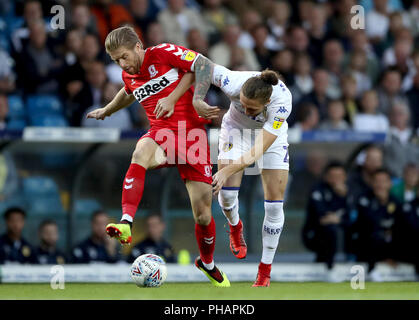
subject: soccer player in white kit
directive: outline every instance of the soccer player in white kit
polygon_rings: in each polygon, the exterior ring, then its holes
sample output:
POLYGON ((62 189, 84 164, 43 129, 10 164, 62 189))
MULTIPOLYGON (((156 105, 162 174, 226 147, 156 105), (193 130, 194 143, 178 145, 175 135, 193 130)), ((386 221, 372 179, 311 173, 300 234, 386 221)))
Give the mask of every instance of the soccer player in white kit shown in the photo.
POLYGON ((283 199, 288 177, 289 164, 287 134, 288 125, 286 120, 292 110, 292 97, 290 91, 274 71, 268 70, 261 72, 232 71, 222 66, 214 64, 208 60, 208 71, 205 76, 198 76, 195 70, 195 90, 201 91, 201 98, 209 88, 208 79, 214 85, 220 88, 231 100, 230 108, 223 118, 219 139, 218 171, 213 177, 213 191, 218 194, 218 200, 224 214, 229 221, 230 229, 230 249, 236 257, 241 259, 245 257, 247 252, 247 247, 243 237, 243 225, 239 217, 239 208, 238 193, 245 168, 257 161, 260 168, 265 200, 264 204, 265 214, 262 230, 263 251, 257 277, 253 287, 270 286, 270 279, 271 267, 284 223, 283 199), (246 134, 246 128, 256 132, 256 137, 246 134))

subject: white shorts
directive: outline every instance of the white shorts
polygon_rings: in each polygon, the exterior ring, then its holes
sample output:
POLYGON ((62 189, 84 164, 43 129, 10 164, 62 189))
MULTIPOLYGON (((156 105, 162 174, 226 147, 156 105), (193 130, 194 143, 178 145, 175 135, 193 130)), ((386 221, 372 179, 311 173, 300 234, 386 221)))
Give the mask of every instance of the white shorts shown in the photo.
MULTIPOLYGON (((233 129, 227 130, 226 128, 222 127, 219 134, 218 155, 218 160, 236 160, 253 147, 256 133, 254 129, 233 129)), ((280 143, 278 138, 265 152, 257 162, 257 166, 261 169, 278 169, 289 170, 289 163, 288 144, 280 143)))

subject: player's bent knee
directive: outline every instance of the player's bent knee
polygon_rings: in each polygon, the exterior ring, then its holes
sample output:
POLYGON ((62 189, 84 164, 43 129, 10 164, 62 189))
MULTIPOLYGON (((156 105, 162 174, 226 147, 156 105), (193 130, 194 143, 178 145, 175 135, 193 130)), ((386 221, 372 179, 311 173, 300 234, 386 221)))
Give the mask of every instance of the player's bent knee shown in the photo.
POLYGON ((233 209, 238 199, 238 190, 229 190, 221 189, 218 195, 218 201, 220 205, 224 210, 228 211, 233 209))

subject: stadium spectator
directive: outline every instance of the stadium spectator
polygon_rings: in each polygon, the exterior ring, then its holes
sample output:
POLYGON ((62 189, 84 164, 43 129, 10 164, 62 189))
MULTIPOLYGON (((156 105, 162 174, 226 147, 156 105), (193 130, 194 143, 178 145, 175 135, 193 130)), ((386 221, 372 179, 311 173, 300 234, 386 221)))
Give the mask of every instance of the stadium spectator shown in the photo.
POLYGON ((286 1, 277 1, 272 3, 267 21, 268 27, 269 25, 270 32, 274 37, 276 41, 279 45, 281 48, 284 44, 283 38, 288 27, 291 14, 291 9, 289 3, 286 1))
POLYGON ((83 114, 89 106, 97 106, 101 103, 103 96, 103 91, 102 89, 107 80, 104 66, 102 62, 98 61, 94 61, 87 65, 86 66, 86 82, 83 86, 79 93, 74 96, 74 99, 68 101, 68 111, 70 115, 70 123, 74 126, 80 126, 83 114))
POLYGON ((403 173, 403 177, 399 182, 394 183, 391 189, 391 193, 400 203, 411 202, 416 196, 417 192, 419 188, 419 166, 414 163, 408 163, 404 168, 403 173))
POLYGON ((321 120, 325 119, 327 115, 327 107, 330 100, 327 94, 327 90, 329 86, 329 76, 328 72, 324 69, 319 68, 314 70, 313 75, 313 90, 308 94, 302 97, 301 102, 309 102, 315 105, 319 111, 319 115, 321 120))
POLYGON ((200 15, 196 10, 189 8, 185 6, 185 0, 168 0, 168 7, 158 14, 158 21, 161 25, 165 34, 165 38, 170 40, 170 43, 183 46, 187 46, 186 37, 188 31, 195 28, 206 34, 206 31, 200 15))
POLYGON ((321 122, 319 126, 319 130, 347 130, 350 128, 348 123, 344 120, 345 114, 345 109, 344 105, 341 100, 331 100, 328 104, 328 111, 327 118, 321 122))
POLYGON ((321 4, 314 4, 308 18, 308 22, 309 24, 307 28, 309 38, 309 42, 308 51, 312 59, 313 63, 317 66, 321 66, 323 61, 323 48, 325 44, 329 37, 327 23, 327 14, 325 5, 321 4))
MULTIPOLYGON (((254 40, 254 47, 253 49, 260 66, 262 70, 269 68, 271 68, 271 59, 274 53, 274 50, 278 50, 278 47, 274 48, 275 44, 273 44, 271 48, 269 45, 269 30, 265 24, 260 24, 251 29, 251 34, 254 40)), ((291 62, 290 67, 293 66, 291 62)))
POLYGON ((6 95, 0 93, 0 130, 2 130, 6 129, 7 126, 9 109, 8 104, 8 100, 6 95))
MULTIPOLYGON (((285 43, 286 47, 290 49, 296 53, 307 53, 308 48, 309 44, 309 38, 306 31, 302 27, 298 26, 290 26, 287 30, 285 37, 285 43)), ((312 57, 310 51, 309 53, 312 59, 312 57)))
POLYGON ((378 105, 378 98, 377 94, 375 90, 369 90, 364 92, 361 98, 360 103, 360 112, 354 116, 353 125, 354 130, 359 131, 365 131, 382 132, 386 133, 389 129, 389 122, 387 117, 382 114, 377 113, 378 105))
POLYGON ((19 177, 15 162, 13 157, 11 153, 7 150, 3 150, 0 154, 0 201, 6 201, 10 200, 19 195, 20 187, 19 182, 19 177))
POLYGON ((300 208, 306 207, 309 196, 311 191, 316 183, 320 180, 327 162, 327 156, 322 152, 316 149, 312 149, 308 151, 308 152, 304 160, 304 167, 299 170, 295 169, 291 174, 290 183, 290 190, 298 190, 298 192, 292 192, 288 194, 288 201, 289 205, 293 207, 300 208))
POLYGON ((354 233, 358 243, 357 250, 357 260, 367 262, 369 275, 373 281, 380 281, 379 276, 373 271, 376 263, 382 261, 386 261, 390 263, 394 260, 395 254, 393 238, 395 218, 400 214, 400 205, 394 197, 390 194, 391 184, 391 177, 389 172, 383 169, 379 169, 373 173, 371 186, 373 191, 362 195, 356 203, 357 217, 353 227, 354 233))
POLYGON ((374 0, 374 9, 367 13, 366 18, 366 31, 368 36, 374 45, 378 44, 385 39, 390 23, 388 13, 389 15, 387 4, 387 0, 374 0))
POLYGON ((176 257, 174 251, 172 247, 163 237, 164 232, 166 227, 164 222, 160 214, 152 214, 147 216, 145 224, 146 226, 146 235, 144 239, 133 247, 130 254, 128 258, 128 262, 132 263, 138 256, 145 254, 155 254, 163 258, 165 262, 172 263, 176 261, 176 257))
POLYGON ((357 96, 361 95, 364 91, 372 89, 372 83, 371 76, 367 73, 370 72, 368 69, 369 68, 367 64, 368 62, 367 56, 365 52, 361 50, 354 50, 350 57, 349 64, 347 68, 347 72, 355 79, 356 83, 356 94, 357 96))
MULTIPOLYGON (((311 92, 313 88, 313 80, 311 76, 311 63, 310 56, 305 53, 299 53, 295 55, 294 60, 293 70, 294 84, 290 88, 293 98, 293 103, 297 106, 303 96, 311 92)), ((273 66, 274 70, 276 70, 274 61, 273 66)))
POLYGON ((15 263, 33 263, 35 260, 34 251, 31 245, 22 237, 22 233, 25 223, 26 212, 22 209, 17 207, 11 207, 4 212, 4 218, 6 226, 6 233, 0 237, 0 264, 15 263))
POLYGON ((334 259, 338 246, 338 230, 345 226, 349 211, 348 189, 346 183, 346 173, 342 164, 338 162, 332 161, 325 168, 322 181, 318 185, 314 187, 309 198, 307 207, 306 220, 303 230, 303 240, 306 247, 316 253, 316 262, 324 262, 330 271, 333 267, 334 259))
POLYGON ((253 51, 248 49, 239 47, 238 42, 240 34, 240 29, 238 25, 228 25, 225 29, 223 35, 223 40, 217 44, 211 47, 209 51, 209 57, 214 63, 219 64, 225 66, 230 69, 237 70, 239 66, 248 70, 260 70, 260 66, 255 55, 253 51))
POLYGON ((414 264, 416 276, 416 281, 419 281, 419 254, 417 250, 415 250, 415 244, 419 243, 419 188, 417 188, 415 197, 412 201, 404 203, 401 214, 396 217, 394 229, 394 242, 396 250, 396 257, 398 261, 414 264))
MULTIPOLYGON (((277 52, 272 52, 272 56, 270 66, 271 64, 271 68, 279 73, 283 79, 284 83, 291 88, 294 83, 294 79, 293 68, 295 64, 294 61, 294 56, 292 50, 286 49, 281 50, 277 52)), ((293 95, 293 99, 295 103, 295 101, 293 95)), ((308 70, 302 70, 305 71, 310 71, 308 70)))
POLYGON ((18 57, 16 64, 19 84, 25 94, 57 94, 59 88, 57 79, 63 67, 63 62, 53 48, 52 41, 47 34, 43 20, 35 20, 29 26, 29 42, 23 46, 22 50, 18 57))
POLYGON ((359 109, 358 105, 357 96, 357 83, 356 78, 349 74, 345 74, 340 79, 342 90, 342 95, 341 99, 344 105, 346 115, 345 119, 349 124, 353 124, 353 120, 359 109))
POLYGON ((52 265, 60 264, 64 264, 66 260, 64 254, 57 247, 57 242, 59 238, 59 233, 57 223, 53 220, 43 220, 38 228, 39 246, 35 250, 36 263, 41 264, 54 264, 52 265))
POLYGON ((209 48, 209 46, 207 38, 197 29, 192 29, 187 33, 187 38, 188 48, 204 55, 204 56, 208 56, 209 48))
POLYGON ((314 6, 316 4, 311 0, 301 0, 303 1, 298 1, 297 8, 297 17, 295 17, 297 23, 301 25, 304 28, 309 28, 310 24, 309 20, 314 6))
POLYGON ((112 116, 108 117, 101 121, 98 121, 94 119, 86 118, 86 116, 89 112, 109 103, 118 92, 120 90, 120 86, 107 82, 103 86, 101 94, 102 98, 101 102, 97 105, 93 105, 85 111, 81 121, 81 126, 84 127, 111 128, 117 128, 123 130, 128 130, 132 129, 133 125, 130 116, 129 110, 126 108, 122 109, 118 112, 113 114, 112 116))
MULTIPOLYGON (((418 71, 415 75, 413 79, 413 85, 411 89, 406 93, 408 100, 410 108, 412 124, 414 130, 419 130, 419 108, 416 106, 419 106, 419 68, 418 66, 418 71)), ((418 61, 419 59, 419 53, 418 55, 418 61)), ((419 131, 416 132, 419 134, 419 131)))
POLYGON ((155 21, 156 17, 152 12, 151 8, 150 7, 150 1, 148 0, 130 0, 129 3, 129 10, 133 17, 135 23, 137 27, 141 29, 145 34, 151 22, 155 21))
POLYGON ((224 7, 221 0, 204 0, 202 9, 201 13, 210 45, 214 44, 221 40, 221 36, 227 25, 236 24, 239 22, 237 16, 224 7))
POLYGON ((290 141, 300 141, 302 135, 305 131, 309 131, 313 130, 317 128, 319 123, 319 113, 317 107, 313 104, 309 102, 302 102, 298 107, 296 111, 297 115, 296 116, 296 121, 294 125, 288 130, 288 134, 290 141))
MULTIPOLYGON (((99 37, 101 43, 104 44, 105 39, 108 33, 114 29, 120 27, 125 24, 134 25, 134 19, 126 8, 122 5, 117 3, 113 0, 95 0, 90 8, 91 11, 95 18, 99 37)), ((137 33, 141 40, 143 40, 143 32, 139 28, 135 28, 136 33, 137 33)))
POLYGON ((93 34, 87 34, 83 36, 82 45, 83 51, 82 49, 79 57, 80 61, 80 62, 84 69, 86 70, 87 67, 90 63, 99 59, 103 61, 103 57, 100 46, 99 40, 97 36, 93 34))
POLYGON ((375 145, 370 145, 358 156, 357 161, 358 162, 356 167, 353 171, 349 172, 348 181, 348 185, 356 200, 361 195, 371 192, 372 181, 374 173, 379 169, 383 167, 383 152, 381 148, 375 145))
POLYGON ((323 48, 323 66, 329 75, 328 97, 337 99, 341 97, 340 80, 343 73, 343 68, 344 52, 342 44, 338 40, 332 39, 326 41, 323 48))
POLYGON ((164 31, 161 24, 157 22, 153 21, 148 26, 145 36, 145 44, 147 47, 151 47, 165 42, 172 42, 167 39, 164 31))
POLYGON ((251 31, 257 26, 263 22, 262 17, 259 12, 255 10, 250 7, 246 10, 240 15, 240 19, 241 33, 238 40, 238 45, 245 49, 253 49, 255 45, 253 37, 251 35, 251 31))
POLYGON ((15 63, 14 59, 10 56, 8 52, 4 50, 0 47, 0 94, 2 93, 6 94, 10 93, 15 90, 16 86, 16 76, 14 71, 15 63))
POLYGON ((94 16, 92 15, 88 6, 86 3, 76 3, 71 9, 71 28, 78 31, 83 37, 87 34, 97 34, 98 32, 94 16))
POLYGON ((397 101, 402 101, 407 103, 407 99, 401 91, 401 80, 402 80, 400 72, 396 68, 391 67, 384 70, 382 76, 380 84, 378 87, 377 91, 379 99, 379 112, 383 113, 388 115, 390 110, 391 105, 397 101))
POLYGON ((419 164, 419 146, 417 141, 417 137, 410 126, 410 111, 407 105, 402 102, 397 102, 390 108, 390 130, 385 145, 385 152, 384 163, 387 169, 396 177, 402 177, 403 169, 407 163, 412 162, 419 164))
POLYGON ((120 255, 117 249, 117 241, 107 236, 106 230, 106 226, 109 222, 109 215, 105 212, 100 210, 93 213, 91 219, 91 235, 75 247, 72 251, 72 256, 71 263, 85 263, 100 262, 113 263, 120 260, 120 255))

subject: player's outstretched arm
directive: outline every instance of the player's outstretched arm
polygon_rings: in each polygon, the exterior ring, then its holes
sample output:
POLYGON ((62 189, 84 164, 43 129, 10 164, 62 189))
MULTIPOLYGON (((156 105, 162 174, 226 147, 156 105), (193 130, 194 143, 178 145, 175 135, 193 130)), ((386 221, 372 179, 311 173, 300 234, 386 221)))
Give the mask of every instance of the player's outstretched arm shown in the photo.
POLYGON ((244 169, 252 164, 260 158, 264 153, 273 143, 278 136, 271 133, 264 129, 262 129, 260 133, 256 137, 254 146, 240 158, 217 172, 213 177, 213 190, 214 194, 218 193, 228 178, 234 174, 244 169))
POLYGON ((96 109, 88 113, 86 117, 89 118, 93 118, 98 120, 102 120, 106 117, 109 116, 115 112, 130 105, 131 104, 135 101, 135 97, 131 94, 132 95, 127 95, 125 91, 124 86, 115 96, 111 102, 110 102, 104 107, 96 109))
POLYGON ((197 59, 194 66, 195 74, 195 90, 193 100, 193 104, 197 112, 201 117, 209 119, 217 118, 220 110, 218 107, 209 106, 204 100, 205 97, 210 87, 214 67, 214 63, 207 58, 202 55, 200 55, 197 59))
POLYGON ((170 95, 164 98, 160 99, 157 103, 155 110, 153 112, 156 116, 157 119, 164 115, 165 119, 169 117, 174 113, 174 107, 177 102, 186 92, 192 85, 195 79, 195 75, 191 72, 187 72, 182 78, 174 90, 170 94, 170 95))

